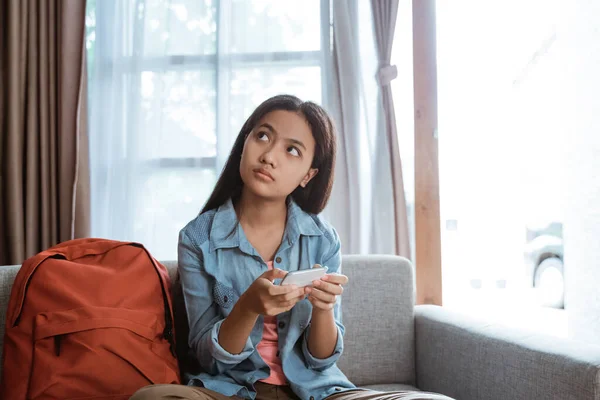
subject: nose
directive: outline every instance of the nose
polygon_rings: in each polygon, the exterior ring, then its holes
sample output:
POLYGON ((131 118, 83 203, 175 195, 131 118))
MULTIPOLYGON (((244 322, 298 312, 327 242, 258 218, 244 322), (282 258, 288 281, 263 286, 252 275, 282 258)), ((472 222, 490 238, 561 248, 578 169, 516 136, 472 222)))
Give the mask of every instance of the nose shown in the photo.
POLYGON ((276 166, 275 159, 273 152, 273 148, 271 148, 262 153, 262 154, 260 158, 260 162, 263 164, 269 164, 273 169, 276 166))

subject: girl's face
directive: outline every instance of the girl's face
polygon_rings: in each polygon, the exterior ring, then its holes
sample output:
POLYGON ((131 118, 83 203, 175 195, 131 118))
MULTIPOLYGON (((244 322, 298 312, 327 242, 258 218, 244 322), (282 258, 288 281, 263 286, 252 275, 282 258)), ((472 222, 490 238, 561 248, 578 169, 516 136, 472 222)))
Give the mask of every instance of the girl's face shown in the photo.
POLYGON ((258 196, 271 199, 285 198, 299 186, 304 187, 316 174, 318 170, 311 167, 315 149, 315 142, 310 127, 303 116, 294 112, 278 110, 269 113, 264 116, 246 138, 240 164, 240 174, 245 187, 258 196))

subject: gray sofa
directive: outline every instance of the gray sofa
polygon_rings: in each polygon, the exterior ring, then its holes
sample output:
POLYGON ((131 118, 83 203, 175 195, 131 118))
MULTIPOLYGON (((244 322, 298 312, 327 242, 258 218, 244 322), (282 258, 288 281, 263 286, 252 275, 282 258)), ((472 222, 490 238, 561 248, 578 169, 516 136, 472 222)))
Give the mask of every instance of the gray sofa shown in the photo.
MULTIPOLYGON (((600 347, 582 345, 572 342, 510 329, 469 318, 435 306, 414 306, 414 279, 412 266, 406 259, 390 256, 344 256, 343 269, 350 279, 343 296, 343 321, 346 327, 345 349, 339 365, 352 381, 358 385, 383 390, 394 390, 417 387, 425 391, 441 393, 459 400, 552 400, 600 400, 600 347)), ((14 266, 0 267, 0 345, 3 339, 5 313, 11 286, 18 269, 14 266)), ((170 271, 177 294, 176 266, 174 262, 164 262, 170 271)), ((179 311, 174 318, 183 320, 179 311)), ((181 300, 176 293, 176 303, 181 304, 181 300)))

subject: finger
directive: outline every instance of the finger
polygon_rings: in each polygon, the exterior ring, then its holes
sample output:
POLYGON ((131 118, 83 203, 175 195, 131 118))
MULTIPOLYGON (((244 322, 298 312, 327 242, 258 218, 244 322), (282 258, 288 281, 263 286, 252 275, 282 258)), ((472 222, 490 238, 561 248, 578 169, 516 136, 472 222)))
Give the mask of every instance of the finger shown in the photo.
POLYGON ((272 282, 276 279, 280 279, 284 278, 287 273, 287 272, 277 268, 275 268, 267 271, 260 276, 271 281, 272 282))
POLYGON ((332 303, 328 303, 314 297, 310 296, 309 295, 309 300, 313 306, 319 309, 324 310, 332 310, 334 306, 334 304, 332 303))
POLYGON ((282 301, 277 301, 273 300, 269 302, 268 306, 266 308, 269 310, 267 314, 270 315, 276 315, 282 312, 287 311, 292 308, 300 301, 304 299, 304 295, 298 296, 288 300, 282 301))
POLYGON ((337 274, 333 273, 331 274, 327 274, 322 277, 321 280, 329 282, 340 285, 345 285, 348 281, 348 277, 342 274, 337 274))
POLYGON ((288 309, 291 308, 300 301, 303 300, 304 296, 299 296, 294 298, 278 304, 278 306, 283 307, 288 309))
POLYGON ((309 296, 328 303, 335 303, 336 301, 336 296, 329 293, 324 292, 316 288, 313 288, 310 292, 309 296))
POLYGON ((343 292, 343 288, 341 285, 328 282, 319 280, 317 280, 313 282, 314 287, 315 287, 322 291, 335 295, 341 295, 343 292))
POLYGON ((271 303, 271 310, 277 310, 280 312, 289 310, 290 309, 296 304, 304 298, 304 296, 299 296, 288 300, 275 302, 271 303))
POLYGON ((289 295, 287 294, 292 294, 298 290, 298 287, 295 285, 283 285, 285 286, 278 285, 274 285, 270 287, 269 286, 268 293, 269 295, 276 298, 282 296, 289 295))
POLYGON ((278 301, 286 301, 294 299, 298 297, 303 297, 305 292, 304 288, 299 288, 295 290, 295 291, 284 294, 277 296, 279 297, 278 301))

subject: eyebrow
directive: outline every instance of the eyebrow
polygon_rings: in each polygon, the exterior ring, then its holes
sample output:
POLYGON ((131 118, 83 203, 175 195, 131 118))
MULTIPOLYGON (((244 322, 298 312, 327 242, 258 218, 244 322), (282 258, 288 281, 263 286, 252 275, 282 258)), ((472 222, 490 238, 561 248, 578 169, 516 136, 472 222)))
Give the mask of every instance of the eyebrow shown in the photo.
MULTIPOLYGON (((264 123, 260 125, 259 128, 264 127, 265 127, 273 133, 275 134, 279 134, 278 133, 273 126, 267 123, 264 123)), ((305 149, 306 151, 306 146, 299 140, 293 138, 289 138, 285 140, 287 140, 305 149)))

